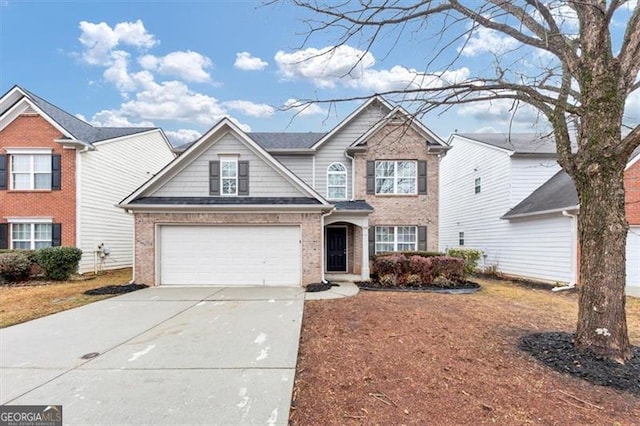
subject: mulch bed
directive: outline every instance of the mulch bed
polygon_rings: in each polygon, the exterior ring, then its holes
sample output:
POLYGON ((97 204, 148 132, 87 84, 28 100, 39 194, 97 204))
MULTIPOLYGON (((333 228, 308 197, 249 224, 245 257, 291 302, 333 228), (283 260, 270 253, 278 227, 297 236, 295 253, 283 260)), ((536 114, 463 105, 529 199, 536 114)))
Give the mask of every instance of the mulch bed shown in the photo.
POLYGON ((321 283, 316 283, 308 284, 306 287, 306 292, 317 292, 326 291, 330 289, 331 287, 335 287, 339 286, 338 284, 329 282, 319 282, 321 283))
POLYGON ((355 283, 360 289, 372 291, 389 291, 412 292, 427 292, 453 294, 469 294, 480 290, 481 286, 477 283, 469 281, 465 281, 456 283, 451 283, 448 285, 433 285, 411 286, 397 286, 391 287, 383 285, 377 281, 374 280, 370 281, 359 281, 355 283))
POLYGON ((519 348, 529 353, 535 358, 549 367, 561 373, 566 373, 588 381, 596 385, 606 386, 640 395, 640 348, 636 347, 632 348, 633 358, 623 365, 609 360, 602 359, 590 353, 583 353, 578 351, 573 344, 573 334, 561 332, 548 332, 531 334, 521 338, 519 348))
POLYGON ((104 295, 123 294, 146 288, 149 286, 142 284, 129 284, 127 285, 111 285, 93 289, 88 290, 83 293, 89 295, 104 295))

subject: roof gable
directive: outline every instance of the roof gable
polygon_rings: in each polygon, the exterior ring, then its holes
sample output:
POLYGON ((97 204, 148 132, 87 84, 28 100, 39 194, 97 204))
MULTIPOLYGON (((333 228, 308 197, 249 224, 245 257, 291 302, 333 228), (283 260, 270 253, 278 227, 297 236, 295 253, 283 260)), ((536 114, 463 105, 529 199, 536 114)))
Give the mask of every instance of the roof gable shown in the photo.
POLYGON ((543 135, 536 133, 510 133, 455 133, 451 135, 450 139, 457 137, 498 149, 508 152, 512 155, 516 154, 533 155, 556 155, 556 149, 555 140, 552 135, 543 135))

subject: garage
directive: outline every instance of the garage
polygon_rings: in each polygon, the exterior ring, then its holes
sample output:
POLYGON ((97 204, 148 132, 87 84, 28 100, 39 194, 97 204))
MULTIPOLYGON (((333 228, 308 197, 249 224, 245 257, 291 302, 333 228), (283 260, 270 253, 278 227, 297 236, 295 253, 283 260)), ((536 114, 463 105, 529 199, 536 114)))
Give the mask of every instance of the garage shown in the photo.
POLYGON ((291 225, 249 225, 227 226, 205 225, 159 225, 158 230, 158 262, 159 284, 168 286, 172 285, 198 286, 202 285, 223 286, 251 286, 255 285, 274 286, 301 286, 301 244, 300 227, 291 225))

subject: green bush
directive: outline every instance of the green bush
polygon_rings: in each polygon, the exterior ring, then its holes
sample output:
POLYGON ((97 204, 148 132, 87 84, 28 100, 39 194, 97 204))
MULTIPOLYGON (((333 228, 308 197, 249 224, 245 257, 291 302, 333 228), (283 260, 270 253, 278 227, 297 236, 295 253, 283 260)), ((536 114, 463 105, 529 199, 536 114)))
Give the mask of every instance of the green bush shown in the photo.
POLYGON ((26 255, 32 265, 36 265, 37 263, 36 252, 38 251, 34 250, 24 250, 2 249, 1 251, 0 249, 0 254, 11 253, 18 253, 26 255))
POLYGON ((36 253, 37 263, 42 269, 46 278, 60 281, 67 280, 77 269, 82 255, 82 251, 75 247, 50 247, 37 250, 36 253))
POLYGON ((476 269, 481 255, 482 254, 480 250, 472 249, 448 249, 447 252, 447 256, 461 258, 464 260, 464 277, 468 276, 473 273, 476 269))
POLYGON ((32 263, 29 258, 28 254, 20 251, 14 251, 10 252, 0 253, 0 282, 15 282, 22 281, 28 278, 32 263))

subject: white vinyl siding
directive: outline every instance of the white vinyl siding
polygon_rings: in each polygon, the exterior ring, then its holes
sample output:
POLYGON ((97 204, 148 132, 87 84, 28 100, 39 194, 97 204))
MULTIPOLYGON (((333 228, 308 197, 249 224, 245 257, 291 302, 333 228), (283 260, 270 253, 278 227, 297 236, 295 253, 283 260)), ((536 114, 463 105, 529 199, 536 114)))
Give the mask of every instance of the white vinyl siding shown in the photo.
POLYGON ((52 173, 51 162, 52 164, 51 155, 31 154, 10 154, 11 172, 11 189, 16 190, 47 190, 51 189, 51 179, 52 173))
POLYGON ((80 264, 80 272, 88 272, 94 270, 94 252, 101 243, 112 251, 103 264, 104 268, 111 269, 132 266, 134 238, 133 225, 133 216, 115 205, 122 200, 156 173, 175 157, 158 131, 138 135, 134 135, 110 142, 96 144, 96 150, 78 154, 78 168, 79 188, 77 204, 79 211, 79 235, 78 246, 84 251, 80 264))
POLYGON ((553 159, 544 158, 540 159, 523 157, 511 157, 511 182, 510 207, 513 207, 519 203, 558 172, 560 168, 559 164, 553 159))
POLYGON ((202 153, 174 176, 164 185, 149 195, 152 196, 209 196, 209 161, 219 161, 226 155, 234 154, 239 161, 249 161, 249 195, 253 197, 295 197, 306 196, 277 171, 232 134, 229 133, 223 136, 206 151, 202 153))
POLYGON ((640 297, 640 226, 631 226, 629 230, 627 238, 626 255, 627 264, 626 265, 626 294, 631 296, 640 297))

